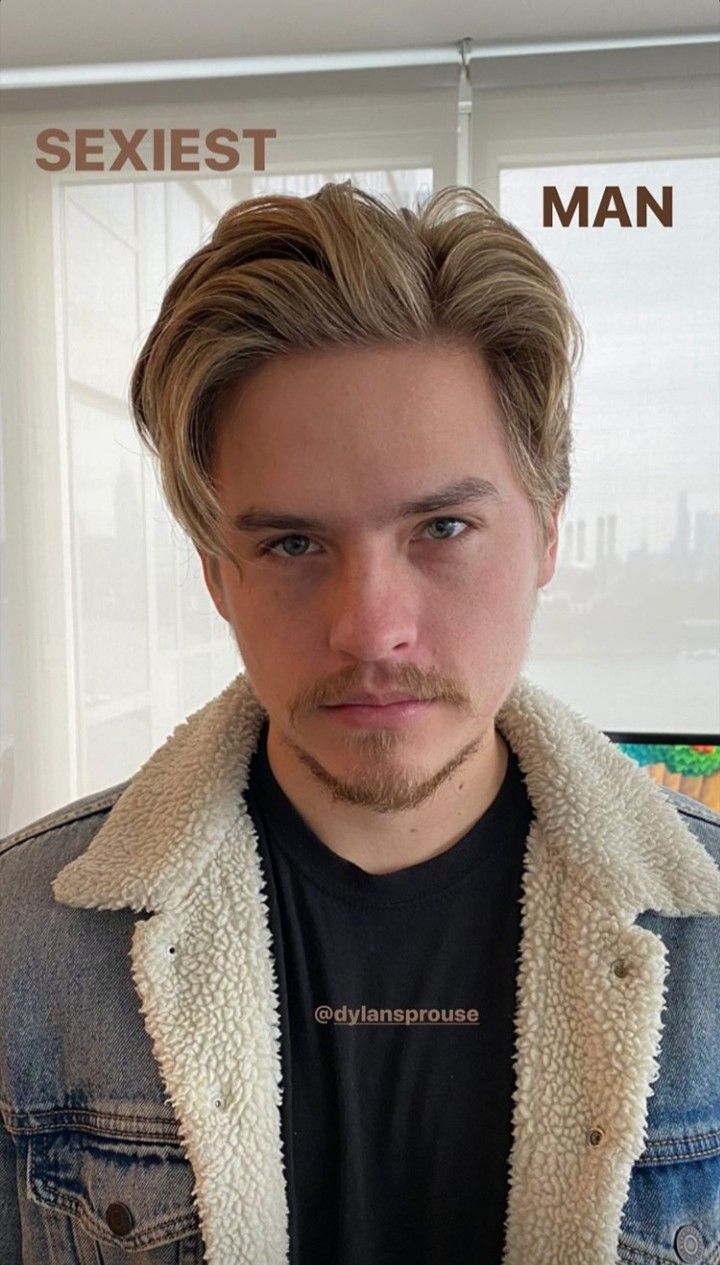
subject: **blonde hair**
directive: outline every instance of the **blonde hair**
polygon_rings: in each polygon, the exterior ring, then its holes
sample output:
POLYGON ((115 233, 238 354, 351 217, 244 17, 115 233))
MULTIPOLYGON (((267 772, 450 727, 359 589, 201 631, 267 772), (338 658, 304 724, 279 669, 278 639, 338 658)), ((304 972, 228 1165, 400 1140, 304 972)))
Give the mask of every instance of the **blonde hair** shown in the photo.
POLYGON ((210 238, 179 269, 166 290, 159 313, 133 368, 130 389, 132 417, 144 443, 159 461, 162 488, 172 513, 200 551, 237 562, 223 539, 225 520, 213 477, 213 436, 218 396, 252 370, 282 354, 328 348, 392 344, 468 344, 483 357, 493 384, 508 453, 534 511, 537 531, 545 541, 549 512, 569 493, 573 372, 583 353, 583 334, 555 271, 520 230, 501 217, 488 200, 468 187, 444 187, 416 211, 392 208, 348 182, 327 184, 311 196, 265 195, 238 202, 221 216, 210 238))

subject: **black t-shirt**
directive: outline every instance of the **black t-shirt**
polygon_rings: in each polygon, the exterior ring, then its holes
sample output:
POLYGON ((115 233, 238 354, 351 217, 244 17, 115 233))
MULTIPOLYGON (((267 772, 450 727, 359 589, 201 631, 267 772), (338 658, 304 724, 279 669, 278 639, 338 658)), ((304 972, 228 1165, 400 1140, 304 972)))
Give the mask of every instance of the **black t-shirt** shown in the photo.
POLYGON ((515 999, 523 857, 533 810, 513 751, 497 798, 464 837, 442 854, 392 874, 372 875, 332 851, 309 828, 276 781, 267 759, 267 719, 251 762, 246 801, 257 832, 269 906, 280 1001, 283 1092, 281 1123, 290 1219, 290 1265, 501 1265, 511 1136, 515 999), (314 1016, 318 1006, 359 1010, 355 1023, 322 1022, 314 1016), (479 1022, 436 1022, 457 1008, 478 1011, 479 1022), (432 1009, 424 1023, 406 1023, 408 1010, 432 1009), (373 1016, 370 1008, 403 1012, 373 1016))

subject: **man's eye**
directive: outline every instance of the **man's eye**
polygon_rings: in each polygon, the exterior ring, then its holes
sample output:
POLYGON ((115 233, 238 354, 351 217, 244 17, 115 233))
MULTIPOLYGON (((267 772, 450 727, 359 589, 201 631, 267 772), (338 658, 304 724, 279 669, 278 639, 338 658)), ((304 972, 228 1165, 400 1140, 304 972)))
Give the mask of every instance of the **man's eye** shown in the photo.
MULTIPOLYGON (((291 561, 295 558, 311 556, 304 552, 291 554, 280 554, 273 552, 288 541, 311 541, 309 536, 297 534, 293 534, 264 541, 258 547, 257 552, 262 555, 268 555, 276 558, 281 561, 291 561)), ((436 518, 423 525, 423 529, 432 527, 438 524, 457 524, 472 529, 472 525, 465 520, 450 518, 436 518)), ((458 539, 457 535, 443 535, 431 538, 438 543, 458 539)), ((464 537, 465 531, 458 534, 464 537)))

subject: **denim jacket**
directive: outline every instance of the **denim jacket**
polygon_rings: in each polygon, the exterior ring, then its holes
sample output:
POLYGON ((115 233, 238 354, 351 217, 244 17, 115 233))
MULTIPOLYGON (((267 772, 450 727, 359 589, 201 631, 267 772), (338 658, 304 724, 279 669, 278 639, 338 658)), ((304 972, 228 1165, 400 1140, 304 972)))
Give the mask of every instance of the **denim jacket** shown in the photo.
MULTIPOLYGON (((281 1132, 280 1014, 269 918, 256 835, 243 795, 265 712, 242 672, 222 693, 181 724, 129 782, 77 802, 16 833, 0 844, 0 1263, 13 1265, 287 1265, 288 1219, 281 1132)), ((503 1265, 720 1265, 720 817, 692 800, 663 791, 584 718, 521 676, 495 721, 515 752, 536 814, 525 845, 516 1003, 513 1112, 503 1265)))

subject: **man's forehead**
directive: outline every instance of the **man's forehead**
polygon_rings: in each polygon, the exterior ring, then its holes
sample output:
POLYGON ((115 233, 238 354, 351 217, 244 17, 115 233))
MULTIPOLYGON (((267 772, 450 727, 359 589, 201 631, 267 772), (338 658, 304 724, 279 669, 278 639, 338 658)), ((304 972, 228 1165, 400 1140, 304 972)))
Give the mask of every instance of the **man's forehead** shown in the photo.
POLYGON ((219 388, 215 398, 216 417, 225 419, 240 412, 246 397, 254 402, 266 394, 287 393, 292 403, 302 410, 311 401, 293 392, 298 380, 308 376, 315 377, 315 389, 329 390, 357 385, 357 376, 361 377, 364 392, 372 396, 374 388, 382 392, 394 379, 409 392, 417 385, 424 394, 428 381, 434 378, 440 391, 457 388, 461 361, 475 388, 493 388, 488 368, 479 351, 460 341, 438 341, 412 343, 382 343, 362 345, 294 349, 274 354, 242 371, 238 377, 219 388))

